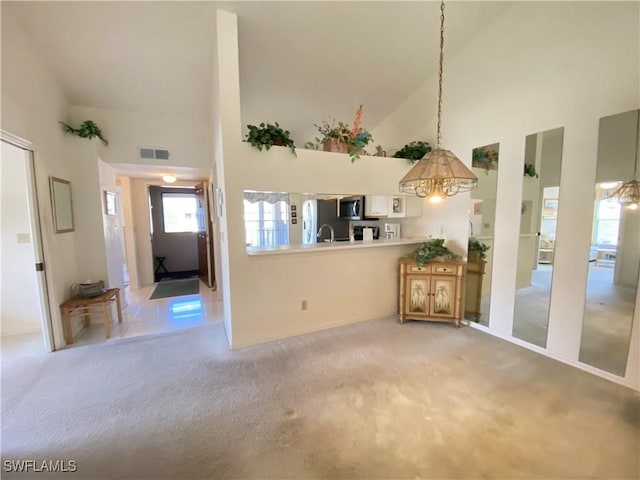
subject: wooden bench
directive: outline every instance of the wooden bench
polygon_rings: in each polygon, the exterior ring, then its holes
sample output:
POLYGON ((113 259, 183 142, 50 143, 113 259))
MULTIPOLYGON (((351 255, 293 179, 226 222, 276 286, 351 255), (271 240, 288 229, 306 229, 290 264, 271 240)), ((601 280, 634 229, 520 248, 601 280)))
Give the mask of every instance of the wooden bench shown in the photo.
POLYGON ((119 288, 111 288, 101 295, 89 298, 73 297, 66 301, 60 306, 63 318, 65 341, 69 345, 74 343, 71 321, 72 314, 78 314, 82 315, 86 327, 90 325, 90 316, 93 308, 93 313, 98 313, 104 315, 104 326, 107 340, 111 335, 111 323, 112 319, 109 307, 111 303, 116 302, 118 322, 122 324, 122 315, 119 288))

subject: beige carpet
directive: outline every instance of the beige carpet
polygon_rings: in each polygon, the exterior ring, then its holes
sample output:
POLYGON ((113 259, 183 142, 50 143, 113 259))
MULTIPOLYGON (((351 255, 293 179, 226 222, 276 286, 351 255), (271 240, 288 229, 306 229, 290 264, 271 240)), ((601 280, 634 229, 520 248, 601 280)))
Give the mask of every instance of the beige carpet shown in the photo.
POLYGON ((409 322, 400 326, 394 318, 354 325, 231 352, 226 349, 222 324, 155 337, 145 337, 97 346, 80 347, 48 355, 27 357, 2 364, 2 465, 7 460, 75 460, 79 470, 74 474, 9 474, 4 471, 1 478, 158 479, 215 479, 316 478, 335 479, 494 478, 498 479, 639 478, 640 401, 637 393, 469 328, 456 329, 447 324, 409 322))

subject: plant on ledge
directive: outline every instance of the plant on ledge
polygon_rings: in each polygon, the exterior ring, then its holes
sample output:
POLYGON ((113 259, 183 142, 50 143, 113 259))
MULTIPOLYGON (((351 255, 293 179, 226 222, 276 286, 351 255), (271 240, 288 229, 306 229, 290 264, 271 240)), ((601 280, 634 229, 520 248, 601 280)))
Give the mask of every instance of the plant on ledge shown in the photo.
POLYGON ((263 122, 259 126, 247 125, 249 131, 244 140, 262 152, 263 147, 268 150, 275 145, 288 147, 297 158, 294 142, 290 137, 290 132, 281 128, 278 123, 272 124, 263 122))
POLYGON ((481 242, 474 237, 470 237, 468 241, 468 258, 476 260, 484 260, 486 257, 486 253, 491 247, 481 242))
POLYGON ((398 158, 404 158, 408 160, 413 164, 423 158, 427 153, 431 152, 432 149, 429 143, 424 141, 412 141, 404 146, 393 155, 393 157, 398 158))
POLYGON ((419 245, 419 246, 412 254, 417 266, 422 267, 427 263, 437 258, 440 258, 449 260, 458 259, 459 256, 444 246, 445 239, 432 239, 419 245))
POLYGON ((83 122, 80 127, 76 129, 64 122, 60 121, 59 123, 62 125, 65 132, 73 134, 83 138, 88 138, 90 139, 96 137, 100 139, 105 145, 108 145, 108 141, 102 137, 102 133, 98 126, 91 120, 86 120, 88 121, 83 122))
POLYGON ((363 106, 361 104, 356 113, 353 128, 344 122, 336 122, 335 119, 330 123, 325 121, 320 125, 314 124, 321 136, 315 138, 315 142, 306 142, 305 148, 319 150, 321 145, 324 151, 328 151, 342 153, 348 153, 352 162, 358 159, 363 150, 373 139, 371 134, 365 129, 360 127, 363 106))
POLYGON ((534 178, 539 178, 539 176, 535 169, 535 166, 532 164, 525 164, 524 167, 524 176, 528 176, 534 178))
POLYGON ((497 170, 498 166, 498 151, 494 149, 489 146, 485 146, 481 147, 475 148, 472 151, 472 166, 478 168, 483 168, 488 175, 489 170, 497 170))

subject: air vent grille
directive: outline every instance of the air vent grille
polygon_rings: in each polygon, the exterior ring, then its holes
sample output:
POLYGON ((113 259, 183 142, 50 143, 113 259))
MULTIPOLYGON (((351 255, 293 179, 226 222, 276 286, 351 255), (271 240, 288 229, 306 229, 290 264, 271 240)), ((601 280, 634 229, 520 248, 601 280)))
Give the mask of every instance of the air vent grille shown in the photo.
POLYGON ((155 148, 145 147, 141 147, 139 150, 139 158, 147 160, 169 160, 169 151, 166 149, 155 148))

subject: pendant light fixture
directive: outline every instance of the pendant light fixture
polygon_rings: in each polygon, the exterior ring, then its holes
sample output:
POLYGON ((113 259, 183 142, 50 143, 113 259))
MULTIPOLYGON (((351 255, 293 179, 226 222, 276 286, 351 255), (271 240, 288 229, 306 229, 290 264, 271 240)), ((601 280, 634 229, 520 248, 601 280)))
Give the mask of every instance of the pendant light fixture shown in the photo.
POLYGON ((634 172, 632 180, 625 182, 613 192, 611 194, 608 198, 617 198, 621 205, 630 209, 636 210, 640 208, 640 184, 638 180, 639 141, 640 139, 640 109, 636 114, 636 142, 635 155, 634 172))
POLYGON ((442 85, 443 77, 444 17, 444 1, 441 1, 441 14, 439 72, 437 126, 436 148, 416 163, 412 168, 399 182, 399 188, 402 193, 411 193, 423 198, 428 197, 431 202, 436 203, 441 201, 447 196, 452 196, 458 193, 477 189, 478 178, 452 152, 441 148, 442 85))

